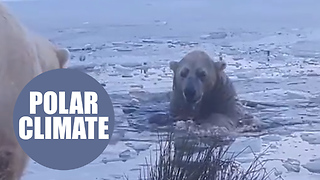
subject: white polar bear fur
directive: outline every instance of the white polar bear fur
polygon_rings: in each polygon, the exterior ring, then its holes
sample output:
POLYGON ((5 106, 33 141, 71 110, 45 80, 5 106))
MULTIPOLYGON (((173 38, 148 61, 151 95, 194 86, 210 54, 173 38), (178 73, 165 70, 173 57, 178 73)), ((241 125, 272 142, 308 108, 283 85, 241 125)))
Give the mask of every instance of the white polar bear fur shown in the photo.
POLYGON ((64 68, 69 59, 69 53, 68 49, 55 47, 49 40, 30 32, 10 13, 4 5, 0 1, 0 165, 8 161, 8 165, 7 169, 0 169, 0 179, 13 180, 20 180, 28 163, 29 158, 20 147, 15 136, 13 126, 13 114, 14 106, 19 94, 26 84, 35 77, 43 72, 54 69, 60 68, 64 68))

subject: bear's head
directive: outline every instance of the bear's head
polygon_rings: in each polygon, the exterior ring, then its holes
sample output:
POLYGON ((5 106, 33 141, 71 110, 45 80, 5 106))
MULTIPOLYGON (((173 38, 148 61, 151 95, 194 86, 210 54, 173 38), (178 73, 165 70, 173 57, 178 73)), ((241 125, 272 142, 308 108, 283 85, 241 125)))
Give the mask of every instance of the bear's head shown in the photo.
POLYGON ((226 63, 223 61, 214 62, 209 56, 208 54, 202 51, 192 51, 182 58, 179 62, 173 61, 170 62, 170 69, 174 72, 173 85, 173 92, 181 93, 187 103, 191 104, 195 104, 199 103, 202 99, 204 94, 211 91, 215 85, 217 81, 218 77, 223 72, 226 67, 226 63))
POLYGON ((69 61, 70 55, 69 49, 57 47, 54 43, 47 39, 40 36, 33 34, 33 38, 35 45, 35 49, 42 69, 42 73, 50 70, 62 68, 66 68, 69 61))

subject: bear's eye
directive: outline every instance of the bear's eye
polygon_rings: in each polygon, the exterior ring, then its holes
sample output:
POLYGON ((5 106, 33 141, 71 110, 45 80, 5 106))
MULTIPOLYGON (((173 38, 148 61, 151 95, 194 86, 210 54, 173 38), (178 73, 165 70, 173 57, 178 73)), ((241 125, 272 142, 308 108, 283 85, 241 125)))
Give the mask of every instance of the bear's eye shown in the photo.
POLYGON ((184 78, 187 77, 188 73, 189 73, 189 69, 186 68, 180 71, 180 76, 184 78))
POLYGON ((206 73, 205 71, 201 70, 199 71, 197 71, 197 76, 201 79, 205 78, 207 74, 206 73))

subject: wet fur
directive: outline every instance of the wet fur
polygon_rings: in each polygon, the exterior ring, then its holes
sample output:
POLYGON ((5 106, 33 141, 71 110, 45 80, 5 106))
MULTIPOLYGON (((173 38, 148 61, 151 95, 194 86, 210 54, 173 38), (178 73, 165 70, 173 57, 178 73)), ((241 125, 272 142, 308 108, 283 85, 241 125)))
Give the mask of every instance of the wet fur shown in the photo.
MULTIPOLYGON (((174 71, 173 86, 170 103, 170 113, 172 117, 176 120, 183 120, 192 119, 196 122, 201 123, 208 122, 212 122, 214 125, 226 127, 228 129, 232 129, 236 127, 240 118, 244 116, 244 112, 242 111, 241 107, 237 101, 237 94, 233 85, 229 78, 223 70, 225 67, 225 63, 220 61, 221 62, 214 62, 205 52, 201 51, 192 51, 185 56, 180 62, 170 62, 170 68, 174 71), (203 96, 200 102, 193 107, 193 106, 185 102, 181 89, 178 87, 179 75, 179 67, 184 66, 186 62, 187 63, 202 63, 208 61, 210 61, 217 66, 212 66, 210 71, 211 75, 209 80, 205 83, 214 83, 211 85, 205 86, 209 88, 202 90, 204 91, 203 96), (222 70, 218 71, 220 66, 224 66, 222 70), (188 58, 188 61, 185 61, 184 58, 188 58), (200 62, 198 58, 202 58, 200 62)), ((194 65, 187 67, 195 67, 194 65)))

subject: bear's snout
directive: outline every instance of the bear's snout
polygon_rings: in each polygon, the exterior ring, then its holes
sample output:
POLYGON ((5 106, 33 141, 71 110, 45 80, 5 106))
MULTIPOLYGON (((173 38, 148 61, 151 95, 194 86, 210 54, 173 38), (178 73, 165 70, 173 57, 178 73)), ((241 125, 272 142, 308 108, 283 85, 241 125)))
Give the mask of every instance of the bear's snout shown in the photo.
POLYGON ((184 90, 184 96, 187 102, 190 103, 195 103, 197 101, 196 98, 196 90, 193 85, 188 85, 184 90))
POLYGON ((196 94, 196 92, 194 88, 193 87, 189 87, 184 90, 184 94, 187 100, 188 99, 189 100, 190 98, 190 100, 194 99, 194 98, 196 94))

